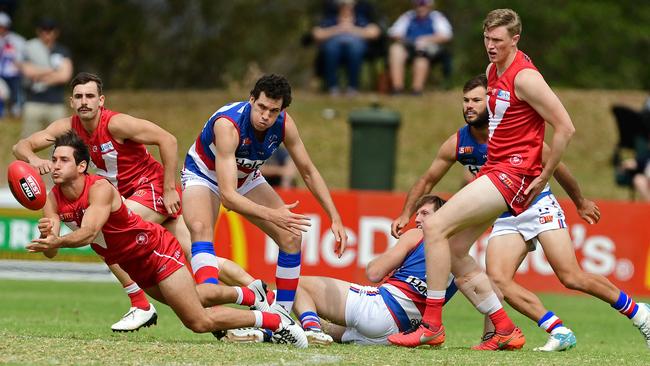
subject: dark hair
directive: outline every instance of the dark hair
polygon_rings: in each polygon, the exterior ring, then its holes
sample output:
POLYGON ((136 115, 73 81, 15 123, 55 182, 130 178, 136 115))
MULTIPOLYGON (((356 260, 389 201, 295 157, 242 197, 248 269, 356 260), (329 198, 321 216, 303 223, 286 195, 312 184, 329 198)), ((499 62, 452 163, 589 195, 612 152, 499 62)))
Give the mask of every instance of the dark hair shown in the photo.
POLYGON ((86 164, 86 170, 83 172, 86 173, 89 165, 90 165, 90 153, 87 146, 81 138, 72 130, 69 130, 65 133, 55 138, 54 145, 54 150, 58 147, 63 146, 67 146, 72 147, 74 151, 73 155, 75 160, 75 164, 78 165, 85 160, 86 164))
POLYGON ((416 211, 426 204, 433 204, 434 208, 434 211, 438 210, 440 207, 444 205, 447 201, 443 199, 436 195, 427 194, 420 197, 416 202, 415 207, 416 211))
POLYGON ((72 90, 78 85, 82 85, 91 82, 95 82, 97 86, 98 91, 98 95, 102 95, 102 84, 103 84, 101 79, 98 75, 86 72, 80 72, 72 79, 70 83, 70 87, 72 90))
POLYGON ((267 97, 273 99, 282 99, 282 105, 281 110, 286 108, 292 103, 291 87, 288 81, 284 76, 275 74, 267 74, 258 79, 254 87, 250 93, 254 100, 257 100, 263 91, 267 97))
POLYGON ((486 88, 487 90, 487 79, 485 74, 479 74, 465 83, 463 89, 463 93, 467 93, 467 92, 476 88, 480 86, 486 88))

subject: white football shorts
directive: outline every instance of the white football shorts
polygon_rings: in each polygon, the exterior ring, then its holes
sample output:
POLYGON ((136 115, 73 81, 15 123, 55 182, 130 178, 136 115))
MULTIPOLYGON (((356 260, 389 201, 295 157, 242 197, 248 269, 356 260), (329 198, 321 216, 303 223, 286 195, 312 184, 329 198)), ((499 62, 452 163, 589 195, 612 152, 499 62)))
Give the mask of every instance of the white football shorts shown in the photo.
MULTIPOLYGON (((188 169, 183 169, 181 172, 181 181, 183 190, 190 186, 203 186, 207 187, 218 196, 220 197, 219 186, 208 179, 188 169)), ((265 178, 262 175, 259 170, 256 170, 248 175, 248 176, 244 182, 237 190, 238 194, 245 195, 259 185, 266 182, 265 178)))
POLYGON ((352 343, 362 345, 385 345, 389 344, 387 337, 400 331, 382 298, 377 287, 363 286, 355 284, 351 284, 349 289, 346 303, 345 316, 347 328, 342 337, 342 343, 352 343))
POLYGON ((546 231, 560 229, 567 227, 563 210, 552 193, 549 191, 543 193, 543 197, 533 204, 525 211, 517 216, 508 215, 499 217, 495 222, 491 233, 489 239, 498 236, 509 234, 520 234, 529 245, 529 251, 535 250, 537 243, 536 237, 541 233, 546 231))

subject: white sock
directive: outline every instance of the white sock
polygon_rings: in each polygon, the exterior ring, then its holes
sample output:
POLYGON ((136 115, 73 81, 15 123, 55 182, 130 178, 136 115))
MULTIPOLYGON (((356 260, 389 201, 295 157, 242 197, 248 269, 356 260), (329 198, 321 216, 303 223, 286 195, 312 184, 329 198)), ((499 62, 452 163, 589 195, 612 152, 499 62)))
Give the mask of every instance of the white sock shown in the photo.
POLYGON ((243 292, 241 288, 239 287, 233 287, 237 293, 237 299, 235 303, 240 305, 243 300, 243 292))
POLYGON ((253 313, 255 316, 255 322, 254 327, 258 328, 262 327, 263 321, 263 316, 261 311, 254 310, 253 313))
POLYGON ((635 326, 639 327, 640 325, 644 323, 648 316, 648 308, 646 304, 642 303, 637 303, 638 308, 636 313, 631 319, 631 320, 635 326))

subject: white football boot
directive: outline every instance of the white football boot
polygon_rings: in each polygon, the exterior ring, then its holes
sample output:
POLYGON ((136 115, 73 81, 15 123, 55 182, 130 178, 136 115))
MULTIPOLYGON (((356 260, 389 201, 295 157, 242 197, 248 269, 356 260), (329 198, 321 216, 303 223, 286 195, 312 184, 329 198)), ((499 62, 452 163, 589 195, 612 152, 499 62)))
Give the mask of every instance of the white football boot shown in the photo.
POLYGON ((146 311, 136 307, 131 307, 127 313, 117 322, 111 326, 112 332, 130 332, 139 330, 142 327, 147 327, 157 324, 157 313, 153 304, 150 304, 150 309, 146 311))
POLYGON ((271 342, 271 333, 269 330, 268 332, 260 328, 249 327, 243 328, 230 329, 226 331, 225 336, 221 339, 226 342, 243 343, 254 343, 271 342))
POLYGON ((255 295, 255 302, 253 306, 254 309, 264 312, 271 312, 271 307, 268 303, 266 293, 266 286, 261 280, 257 279, 249 284, 247 287, 252 290, 255 295))
POLYGON ((271 312, 279 314, 281 319, 281 326, 272 334, 272 342, 278 344, 290 344, 298 348, 308 348, 308 340, 301 326, 294 321, 284 307, 275 302, 271 307, 271 312))
POLYGON ((329 335, 322 331, 321 329, 314 328, 312 329, 308 329, 304 331, 308 341, 309 345, 330 346, 333 342, 333 338, 329 335))
POLYGON ((646 342, 647 347, 650 348, 650 305, 645 303, 636 303, 640 309, 636 311, 640 311, 644 312, 641 315, 645 318, 641 318, 639 322, 635 324, 644 338, 646 342))
POLYGON ((576 338, 574 334, 570 329, 565 327, 562 327, 554 331, 550 334, 548 340, 544 346, 534 348, 534 351, 549 352, 556 352, 568 350, 576 346, 576 338))

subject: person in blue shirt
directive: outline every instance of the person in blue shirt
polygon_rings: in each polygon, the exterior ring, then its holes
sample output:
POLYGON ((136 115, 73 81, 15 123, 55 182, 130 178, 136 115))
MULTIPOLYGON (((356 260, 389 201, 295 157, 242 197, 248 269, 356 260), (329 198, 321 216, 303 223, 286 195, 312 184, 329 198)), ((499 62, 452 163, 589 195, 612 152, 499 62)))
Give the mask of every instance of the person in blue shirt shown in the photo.
POLYGON ((402 14, 388 30, 388 34, 393 41, 389 49, 389 64, 391 83, 395 94, 402 93, 405 87, 405 68, 407 61, 412 61, 412 93, 418 95, 423 91, 432 62, 439 61, 443 62, 443 74, 447 80, 451 75, 451 59, 449 54, 443 46, 452 39, 453 34, 451 25, 448 20, 441 12, 433 10, 434 0, 413 0, 414 8, 402 14))

